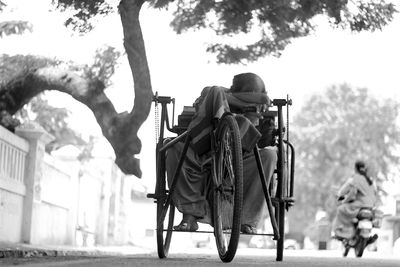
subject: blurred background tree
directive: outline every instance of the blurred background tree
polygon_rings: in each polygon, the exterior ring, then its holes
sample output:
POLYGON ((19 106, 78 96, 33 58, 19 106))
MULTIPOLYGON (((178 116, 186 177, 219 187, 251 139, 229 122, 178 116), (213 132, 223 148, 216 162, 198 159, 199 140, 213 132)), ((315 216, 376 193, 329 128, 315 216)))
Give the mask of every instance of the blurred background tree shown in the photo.
MULTIPOLYGON (((0 38, 8 35, 17 34, 22 34, 26 32, 27 31, 32 31, 32 26, 28 21, 16 20, 8 20, 4 21, 0 21, 0 38)), ((2 12, 7 6, 5 2, 4 1, 0 1, 0 12, 2 12)))
POLYGON ((400 142, 400 130, 397 122, 400 109, 400 104, 392 99, 373 95, 365 88, 355 89, 345 83, 337 86, 333 86, 321 93, 313 95, 303 103, 300 112, 295 116, 291 125, 291 138, 296 150, 295 208, 291 209, 288 214, 290 219, 290 231, 301 233, 315 221, 315 215, 318 210, 325 210, 331 220, 336 210, 336 199, 335 195, 341 184, 354 173, 354 164, 357 159, 363 159, 369 164, 372 175, 376 180, 382 197, 384 192, 380 186, 383 181, 394 178, 394 171, 393 166, 398 166, 400 162, 399 146, 400 142))
POLYGON ((36 96, 27 104, 17 112, 16 116, 22 124, 24 121, 35 121, 56 139, 47 144, 45 148, 47 153, 50 153, 68 145, 72 145, 78 148, 81 152, 78 158, 82 160, 86 160, 92 157, 93 142, 96 141, 92 135, 87 140, 82 137, 80 133, 70 127, 68 123, 68 116, 70 115, 70 111, 65 108, 60 108, 51 106, 46 99, 44 99, 42 94, 36 96))

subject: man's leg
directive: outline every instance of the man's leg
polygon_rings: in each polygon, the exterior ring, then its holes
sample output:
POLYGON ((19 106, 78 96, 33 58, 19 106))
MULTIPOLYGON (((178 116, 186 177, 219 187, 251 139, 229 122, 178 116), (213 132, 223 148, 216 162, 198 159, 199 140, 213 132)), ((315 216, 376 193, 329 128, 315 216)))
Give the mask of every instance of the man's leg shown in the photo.
MULTIPOLYGON (((183 220, 176 228, 179 230, 186 230, 193 231, 198 229, 197 218, 203 218, 206 213, 206 205, 205 188, 207 172, 201 171, 201 160, 189 147, 185 160, 177 178, 178 180, 175 186, 172 198, 174 204, 181 213, 183 213, 183 220)), ((166 165, 168 184, 171 185, 181 154, 183 147, 183 143, 178 143, 166 151, 166 165)))
POLYGON ((339 239, 342 238, 350 239, 354 234, 354 228, 353 223, 352 221, 355 216, 353 214, 352 209, 349 204, 341 204, 343 205, 338 206, 336 216, 334 219, 333 224, 332 226, 334 231, 335 237, 339 239))

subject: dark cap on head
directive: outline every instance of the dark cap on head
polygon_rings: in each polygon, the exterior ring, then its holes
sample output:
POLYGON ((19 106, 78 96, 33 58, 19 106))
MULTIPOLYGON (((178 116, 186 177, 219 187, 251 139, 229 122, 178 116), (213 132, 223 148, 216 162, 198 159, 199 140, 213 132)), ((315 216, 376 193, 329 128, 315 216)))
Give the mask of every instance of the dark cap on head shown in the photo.
POLYGON ((264 83, 262 79, 257 75, 253 73, 242 73, 234 76, 231 88, 230 89, 232 93, 245 92, 251 92, 264 93, 266 92, 264 83))

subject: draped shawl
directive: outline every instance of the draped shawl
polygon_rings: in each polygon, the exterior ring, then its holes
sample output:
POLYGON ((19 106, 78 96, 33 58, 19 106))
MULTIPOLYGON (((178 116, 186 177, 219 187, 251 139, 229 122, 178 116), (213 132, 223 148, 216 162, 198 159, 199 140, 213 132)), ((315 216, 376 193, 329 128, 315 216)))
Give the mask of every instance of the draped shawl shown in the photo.
MULTIPOLYGON (((224 113, 230 111, 230 106, 241 107, 251 106, 264 104, 269 106, 269 99, 266 93, 259 93, 245 92, 233 93, 223 87, 214 86, 204 88, 200 97, 196 100, 195 104, 197 111, 189 125, 189 133, 192 139, 192 147, 200 156, 210 150, 210 133, 214 128, 213 124, 215 120, 221 118, 224 113)), ((251 151, 254 147, 261 136, 259 132, 251 122, 247 118, 242 115, 235 115, 240 131, 242 146, 245 151, 251 151)))

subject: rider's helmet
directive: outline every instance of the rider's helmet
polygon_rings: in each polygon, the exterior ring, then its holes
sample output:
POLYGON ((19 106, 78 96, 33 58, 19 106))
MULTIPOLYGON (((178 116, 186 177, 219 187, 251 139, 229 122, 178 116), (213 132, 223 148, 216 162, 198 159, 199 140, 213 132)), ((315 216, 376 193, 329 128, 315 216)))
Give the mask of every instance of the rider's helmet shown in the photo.
POLYGON ((355 163, 355 170, 360 174, 366 174, 367 168, 367 166, 365 162, 361 160, 357 160, 355 163))

